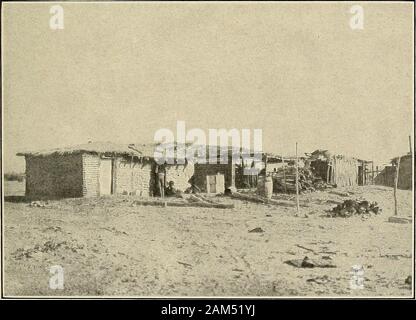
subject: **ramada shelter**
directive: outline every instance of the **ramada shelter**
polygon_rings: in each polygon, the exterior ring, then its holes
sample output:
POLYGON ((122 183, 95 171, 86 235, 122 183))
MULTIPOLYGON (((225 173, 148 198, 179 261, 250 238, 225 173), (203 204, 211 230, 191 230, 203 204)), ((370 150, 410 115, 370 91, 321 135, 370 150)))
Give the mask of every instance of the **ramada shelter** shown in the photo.
POLYGON ((309 156, 308 160, 315 173, 328 183, 335 185, 339 187, 365 185, 370 183, 369 165, 373 162, 334 153, 327 150, 316 150, 309 156))

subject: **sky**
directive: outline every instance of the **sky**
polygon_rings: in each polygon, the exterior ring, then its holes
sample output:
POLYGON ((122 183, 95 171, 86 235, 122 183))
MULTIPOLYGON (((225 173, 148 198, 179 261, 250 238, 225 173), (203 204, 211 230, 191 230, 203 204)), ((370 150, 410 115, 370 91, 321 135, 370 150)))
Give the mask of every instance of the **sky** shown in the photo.
POLYGON ((4 171, 24 172, 24 159, 15 155, 18 151, 45 149, 81 144, 89 141, 138 142, 152 142, 156 131, 161 128, 176 130, 177 120, 185 121, 187 129, 200 128, 208 133, 209 128, 263 129, 263 150, 284 155, 294 155, 296 142, 301 153, 324 149, 381 163, 409 151, 408 136, 413 134, 413 3, 361 3, 364 11, 363 30, 350 29, 351 3, 255 3, 251 2, 177 3, 108 3, 61 3, 64 10, 64 30, 51 30, 49 24, 51 3, 2 3, 3 159, 4 171))

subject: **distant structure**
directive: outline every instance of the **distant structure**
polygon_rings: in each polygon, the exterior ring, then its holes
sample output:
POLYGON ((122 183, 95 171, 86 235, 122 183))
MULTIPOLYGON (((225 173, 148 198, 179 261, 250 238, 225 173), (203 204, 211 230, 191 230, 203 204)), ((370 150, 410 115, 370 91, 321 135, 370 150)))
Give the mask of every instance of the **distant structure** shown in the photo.
POLYGON ((340 187, 345 186, 366 185, 372 183, 369 166, 373 162, 332 153, 327 150, 316 150, 310 155, 309 159, 311 168, 313 168, 315 173, 321 177, 326 182, 340 187))
MULTIPOLYGON (((413 185, 412 180, 412 171, 413 161, 412 154, 409 153, 400 157, 400 162, 398 183, 397 188, 405 190, 411 190, 413 185)), ((385 186, 394 187, 394 183, 396 174, 396 168, 399 157, 396 157, 391 160, 391 165, 386 167, 376 176, 375 180, 375 184, 385 186)))

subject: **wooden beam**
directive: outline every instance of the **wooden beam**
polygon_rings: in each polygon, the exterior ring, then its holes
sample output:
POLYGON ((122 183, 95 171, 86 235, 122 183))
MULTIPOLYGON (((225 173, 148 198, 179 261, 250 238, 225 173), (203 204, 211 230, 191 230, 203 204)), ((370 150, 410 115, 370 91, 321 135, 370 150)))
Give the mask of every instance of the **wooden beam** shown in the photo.
POLYGON ((286 173, 284 159, 282 155, 282 159, 283 173, 283 178, 284 188, 284 192, 287 193, 286 178, 286 173))
POLYGON ((299 180, 298 163, 298 143, 296 142, 295 152, 296 158, 296 182, 295 180, 296 186, 296 204, 297 214, 299 214, 299 180))
POLYGON ((153 206, 164 207, 200 207, 209 208, 226 209, 230 209, 234 208, 234 204, 227 204, 211 203, 199 201, 197 202, 192 202, 180 201, 176 202, 172 201, 172 202, 160 200, 135 200, 134 202, 133 200, 133 205, 153 206))
POLYGON ((398 215, 398 211, 397 194, 397 189, 399 176, 400 164, 401 157, 398 157, 398 160, 396 168, 396 172, 394 184, 394 215, 396 216, 398 215))
MULTIPOLYGON (((294 206, 293 202, 284 201, 284 200, 267 199, 267 198, 256 195, 248 195, 237 192, 235 192, 230 195, 231 199, 232 198, 240 200, 263 204, 270 204, 280 206, 288 207, 292 207, 294 206)), ((302 207, 306 207, 306 205, 302 205, 302 207)))
POLYGON ((374 163, 372 160, 371 164, 372 168, 372 183, 374 186, 374 163))

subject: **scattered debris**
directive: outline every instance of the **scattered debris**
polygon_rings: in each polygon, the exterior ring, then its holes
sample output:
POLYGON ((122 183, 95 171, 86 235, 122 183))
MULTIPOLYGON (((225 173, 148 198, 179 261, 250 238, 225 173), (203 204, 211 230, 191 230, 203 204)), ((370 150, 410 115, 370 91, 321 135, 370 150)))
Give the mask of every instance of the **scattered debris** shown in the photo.
POLYGON ((48 227, 44 229, 43 228, 43 232, 51 231, 56 232, 62 232, 62 228, 58 226, 52 226, 48 227))
POLYGON ((77 252, 78 249, 83 249, 84 247, 83 245, 79 245, 75 243, 67 243, 67 241, 57 242, 52 240, 48 240, 42 245, 36 245, 32 248, 20 248, 15 251, 13 255, 16 260, 20 260, 24 258, 31 258, 39 253, 46 253, 55 251, 59 248, 64 248, 73 252, 77 252))
POLYGON ((371 202, 364 200, 361 201, 348 199, 341 204, 339 204, 330 211, 328 212, 328 216, 333 217, 349 217, 353 215, 371 215, 371 213, 378 214, 382 211, 378 206, 377 202, 371 202))
POLYGON ((100 229, 104 230, 114 233, 116 235, 129 235, 126 232, 117 230, 115 227, 111 227, 113 228, 102 228, 100 229))
POLYGON ((343 203, 341 201, 329 200, 325 200, 322 202, 325 202, 329 204, 333 204, 338 205, 343 203))
POLYGON ((302 259, 297 259, 289 260, 285 261, 285 263, 299 268, 312 268, 316 267, 321 268, 335 268, 336 266, 332 264, 325 261, 321 261, 313 260, 306 256, 302 259))
POLYGON ((295 245, 298 247, 310 252, 316 253, 314 250, 300 245, 295 245))
POLYGON ((329 256, 322 256, 322 258, 320 259, 327 260, 331 260, 333 259, 329 256))
POLYGON ((349 192, 343 192, 331 190, 332 191, 329 191, 330 194, 334 194, 342 197, 348 197, 353 194, 355 193, 349 192))
POLYGON ((329 276, 324 275, 324 276, 312 278, 305 280, 308 282, 313 282, 319 284, 325 284, 329 282, 330 281, 328 277, 329 276))
MULTIPOLYGON (((233 209, 235 204, 226 204, 218 203, 212 202, 214 201, 209 202, 205 200, 202 200, 197 197, 190 197, 185 201, 176 201, 154 200, 137 200, 133 201, 132 205, 133 207, 139 205, 146 206, 151 205, 149 206, 169 207, 167 206, 174 207, 202 207, 206 208, 229 209, 233 209)), ((196 195, 191 195, 194 196, 196 195)))
POLYGON ((252 202, 256 203, 267 204, 267 199, 262 197, 258 195, 251 195, 245 194, 238 192, 236 192, 229 195, 233 198, 240 200, 252 202))
MULTIPOLYGON (((296 193, 296 168, 292 166, 287 166, 278 169, 272 174, 273 184, 273 191, 275 192, 296 193)), ((318 190, 324 190, 333 186, 323 181, 321 177, 316 176, 310 168, 299 168, 299 178, 298 183, 300 192, 312 192, 318 190)))
POLYGON ((188 268, 192 268, 192 265, 190 264, 179 261, 177 261, 178 263, 188 268))
MULTIPOLYGON (((265 197, 255 194, 246 194, 239 192, 235 192, 230 195, 231 199, 232 198, 244 201, 247 201, 255 203, 274 205, 286 207, 294 207, 296 204, 292 201, 279 200, 273 199, 269 199, 265 197)), ((302 204, 299 206, 303 207, 307 207, 306 205, 302 204)))
POLYGON ((200 207, 207 208, 226 209, 232 209, 234 208, 234 204, 211 203, 198 202, 192 203, 190 203, 170 202, 167 202, 167 206, 182 207, 200 207))
POLYGON ((321 251, 318 253, 325 254, 331 254, 336 255, 337 253, 338 252, 330 251, 321 251))
POLYGON ((264 231, 262 228, 258 227, 253 229, 248 231, 250 232, 248 233, 263 233, 264 231))
POLYGON ((391 216, 390 218, 389 216, 388 222, 395 223, 399 223, 403 224, 412 223, 412 219, 410 218, 405 217, 391 216))
POLYGON ((397 254, 389 254, 381 255, 380 253, 380 257, 385 258, 393 259, 394 260, 398 260, 400 258, 409 258, 413 257, 411 255, 397 254))
POLYGON ((44 208, 48 206, 49 204, 48 202, 42 201, 33 201, 28 205, 31 207, 40 207, 44 208))

